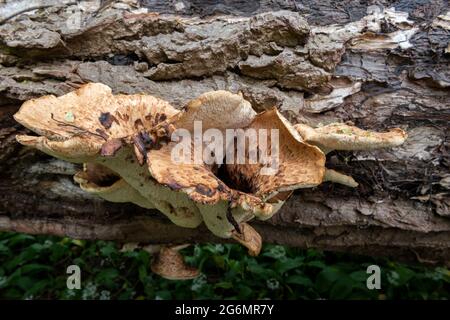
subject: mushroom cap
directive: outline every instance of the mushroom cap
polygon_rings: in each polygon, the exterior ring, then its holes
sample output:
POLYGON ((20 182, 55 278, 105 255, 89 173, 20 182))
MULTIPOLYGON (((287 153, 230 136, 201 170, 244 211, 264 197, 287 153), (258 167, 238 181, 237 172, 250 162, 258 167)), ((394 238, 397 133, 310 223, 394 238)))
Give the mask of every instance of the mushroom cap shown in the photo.
POLYGON ((335 123, 317 128, 312 128, 304 124, 298 124, 294 126, 295 128, 306 142, 319 146, 323 150, 368 150, 393 147, 403 144, 407 137, 407 133, 401 129, 397 128, 391 129, 387 132, 380 133, 363 130, 356 127, 341 123, 335 123))
POLYGON ((103 107, 108 109, 115 106, 114 98, 109 87, 98 83, 91 83, 85 85, 74 91, 59 97, 52 95, 45 96, 24 102, 19 110, 14 116, 15 120, 34 132, 50 139, 54 138, 60 140, 71 138, 76 131, 75 127, 90 129, 99 128, 97 111, 103 107))
POLYGON ((194 129, 194 121, 202 120, 203 131, 213 127, 218 130, 237 128, 242 128, 248 125, 256 115, 250 103, 239 94, 234 94, 230 92, 221 90, 204 93, 197 98, 189 102, 184 108, 184 112, 180 112, 173 121, 177 128, 182 128, 191 131, 194 129))
POLYGON ((57 158, 76 163, 82 163, 94 159, 97 155, 102 146, 102 140, 95 137, 88 139, 78 136, 64 140, 56 140, 54 135, 52 140, 44 136, 38 136, 40 137, 25 135, 16 135, 16 139, 20 144, 37 149, 45 153, 57 158))
POLYGON ((155 255, 151 264, 151 270, 162 277, 171 280, 185 280, 197 278, 200 272, 195 268, 188 266, 185 262, 183 257, 177 250, 167 247, 162 247, 159 252, 155 255))
MULTIPOLYGON (((256 196, 265 200, 273 198, 281 192, 286 192, 283 198, 286 198, 290 191, 300 188, 307 188, 316 186, 322 183, 325 171, 325 156, 321 150, 315 146, 309 144, 302 141, 300 136, 293 127, 275 108, 261 113, 256 116, 248 128, 259 130, 266 129, 270 138, 267 144, 267 150, 271 150, 273 138, 269 131, 273 129, 278 131, 279 139, 274 143, 279 143, 278 150, 278 170, 272 174, 262 174, 261 170, 265 165, 260 162, 256 164, 250 164, 247 160, 245 164, 238 164, 236 160, 231 164, 227 164, 227 169, 236 185, 247 184, 247 188, 251 190, 256 196)), ((258 137, 258 147, 261 143, 258 137)))
POLYGON ((117 139, 131 137, 140 127, 149 128, 154 126, 163 119, 173 116, 179 112, 166 102, 160 99, 146 95, 120 95, 114 96, 108 86, 97 83, 89 83, 72 92, 59 97, 51 95, 29 100, 25 102, 14 116, 15 120, 43 137, 36 137, 18 136, 18 141, 23 144, 35 147, 53 156, 75 162, 85 162, 95 157, 105 143, 112 139, 117 139))

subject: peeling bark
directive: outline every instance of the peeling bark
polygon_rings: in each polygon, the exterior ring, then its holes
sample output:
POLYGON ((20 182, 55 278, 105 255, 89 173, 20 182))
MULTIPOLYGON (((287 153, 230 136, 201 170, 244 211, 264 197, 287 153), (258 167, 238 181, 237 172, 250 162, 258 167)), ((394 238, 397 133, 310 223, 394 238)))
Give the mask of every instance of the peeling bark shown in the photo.
POLYGON ((445 1, 389 1, 365 2, 349 0, 337 3, 330 1, 264 1, 255 2, 229 1, 221 5, 213 5, 206 1, 183 1, 183 9, 176 2, 154 1, 123 1, 102 9, 86 6, 77 11, 77 6, 51 7, 19 15, 0 25, 0 230, 12 230, 29 233, 67 235, 75 238, 116 240, 122 242, 174 243, 221 241, 202 229, 183 229, 172 225, 156 212, 127 204, 111 204, 87 194, 73 184, 72 175, 80 168, 75 165, 52 159, 36 151, 20 147, 13 136, 27 131, 14 122, 12 115, 23 101, 47 94, 62 95, 87 82, 102 82, 111 87, 115 93, 148 93, 164 99, 180 108, 188 101, 207 91, 222 89, 241 93, 259 112, 275 106, 293 122, 314 126, 337 122, 352 122, 361 128, 381 131, 393 127, 402 127, 410 135, 405 144, 392 150, 330 153, 327 157, 328 167, 353 176, 360 185, 356 190, 327 183, 313 190, 298 191, 269 222, 252 224, 262 235, 265 242, 384 256, 427 263, 450 263, 450 166, 449 145, 450 103, 450 9, 445 1), (81 20, 73 21, 75 12, 81 12, 81 20))

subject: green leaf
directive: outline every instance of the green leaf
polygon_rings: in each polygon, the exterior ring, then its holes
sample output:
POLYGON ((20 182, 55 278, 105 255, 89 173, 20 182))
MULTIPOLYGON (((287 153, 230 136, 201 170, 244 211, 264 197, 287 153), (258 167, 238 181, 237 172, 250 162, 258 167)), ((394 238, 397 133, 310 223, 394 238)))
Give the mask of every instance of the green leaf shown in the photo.
POLYGON ((36 282, 25 292, 24 297, 26 297, 33 296, 34 298, 47 287, 49 287, 52 285, 52 281, 51 281, 47 279, 43 279, 36 282))
POLYGON ((46 249, 47 249, 47 247, 40 243, 36 243, 32 244, 29 248, 35 252, 36 253, 38 253, 46 249))
POLYGON ((289 284, 294 284, 301 285, 307 287, 313 287, 314 285, 312 281, 307 277, 302 275, 294 275, 290 276, 284 281, 289 284))
POLYGON ((367 279, 370 275, 371 274, 367 274, 366 271, 356 271, 349 274, 350 278, 356 282, 365 283, 366 283, 367 279))
POLYGON ((139 277, 140 281, 145 285, 148 281, 148 277, 147 266, 145 265, 140 265, 138 269, 139 277))
POLYGON ((55 243, 51 248, 50 261, 55 262, 60 261, 63 257, 70 256, 71 253, 68 247, 64 246, 59 243, 55 243))
POLYGON ((214 287, 218 288, 229 289, 233 287, 233 284, 230 282, 219 282, 215 284, 214 287))
POLYGON ((108 243, 108 244, 102 247, 101 247, 100 251, 102 255, 106 257, 111 257, 115 252, 116 254, 117 250, 114 244, 112 243, 108 243))
POLYGON ((168 290, 160 290, 162 291, 157 291, 155 294, 155 299, 164 300, 170 300, 172 299, 172 295, 170 291, 168 290))
POLYGON ((319 273, 316 279, 316 285, 317 289, 321 292, 325 292, 331 289, 332 285, 338 280, 342 277, 342 275, 338 269, 334 267, 326 267, 319 273))
POLYGON ((352 280, 347 277, 342 277, 336 281, 332 287, 330 293, 330 298, 333 299, 344 299, 349 296, 352 292, 352 286, 351 281, 352 280))
POLYGON ((96 279, 96 283, 99 285, 103 285, 108 287, 112 287, 115 283, 119 274, 117 270, 112 268, 102 270, 100 273, 97 274, 96 279))
POLYGON ((37 273, 43 271, 52 271, 53 269, 52 267, 41 264, 33 263, 22 266, 20 269, 19 267, 19 269, 22 275, 25 274, 30 274, 37 273))
POLYGON ((280 260, 275 263, 275 267, 277 271, 281 274, 293 269, 296 269, 303 265, 304 258, 302 257, 298 257, 293 259, 280 260))
POLYGON ((322 269, 326 268, 326 264, 322 261, 316 260, 311 261, 307 262, 304 264, 310 267, 314 267, 317 268, 322 269))
POLYGON ((286 257, 286 250, 283 246, 279 245, 275 245, 268 247, 268 249, 263 252, 261 256, 268 257, 275 259, 280 259, 286 257))
POLYGON ((26 276, 22 276, 17 278, 16 278, 14 282, 14 285, 18 286, 21 289, 25 291, 32 287, 35 281, 33 278, 26 276))
POLYGON ((4 243, 0 243, 0 254, 5 255, 11 254, 10 253, 11 251, 10 250, 4 243))
POLYGON ((35 237, 27 234, 23 234, 17 233, 18 234, 14 234, 11 238, 8 239, 8 245, 11 247, 16 245, 17 244, 21 244, 28 241, 34 241, 35 239, 35 237))
POLYGON ((237 298, 240 299, 248 299, 252 296, 253 292, 252 288, 251 288, 248 286, 241 285, 239 286, 238 287, 238 293, 237 298))

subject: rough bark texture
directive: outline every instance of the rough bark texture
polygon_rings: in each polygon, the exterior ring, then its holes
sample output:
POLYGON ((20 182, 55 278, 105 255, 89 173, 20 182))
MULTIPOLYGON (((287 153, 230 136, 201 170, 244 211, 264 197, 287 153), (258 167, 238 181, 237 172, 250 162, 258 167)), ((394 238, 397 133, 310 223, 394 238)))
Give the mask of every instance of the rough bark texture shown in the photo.
POLYGON ((48 94, 62 95, 87 82, 102 82, 113 88, 115 93, 148 93, 165 99, 178 107, 205 91, 224 89, 244 94, 258 112, 276 105, 293 123, 301 122, 313 125, 350 121, 362 128, 381 131, 391 127, 400 127, 408 131, 409 139, 400 148, 373 152, 332 152, 327 157, 328 166, 352 175, 361 185, 356 189, 326 183, 316 189, 298 191, 274 218, 264 223, 253 223, 266 242, 384 256, 430 263, 450 263, 449 135, 450 113, 450 10, 447 1, 303 1, 263 0, 258 2, 226 1, 216 6, 210 1, 140 1, 122 1, 95 13, 95 6, 49 8, 20 15, 0 26, 0 229, 41 234, 55 234, 87 239, 108 239, 126 242, 171 243, 221 241, 201 228, 193 230, 176 227, 157 213, 126 204, 111 204, 84 193, 71 180, 78 166, 50 158, 36 151, 19 147, 13 136, 27 131, 13 121, 12 115, 25 100, 48 94))

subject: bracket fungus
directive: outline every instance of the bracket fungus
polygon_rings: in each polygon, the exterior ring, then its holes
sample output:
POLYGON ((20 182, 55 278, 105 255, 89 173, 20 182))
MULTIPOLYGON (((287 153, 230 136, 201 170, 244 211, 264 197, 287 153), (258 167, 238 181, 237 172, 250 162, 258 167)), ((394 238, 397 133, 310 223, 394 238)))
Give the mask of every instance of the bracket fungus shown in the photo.
MULTIPOLYGON (((18 135, 17 140, 23 145, 36 148, 50 155, 67 161, 84 164, 83 171, 76 174, 75 179, 82 189, 113 202, 130 202, 145 208, 156 208, 176 224, 183 227, 194 228, 204 222, 208 229, 218 237, 235 239, 248 248, 250 254, 257 255, 261 248, 262 238, 247 222, 254 218, 265 220, 273 216, 295 189, 316 187, 324 181, 333 181, 353 187, 358 185, 352 178, 325 167, 326 153, 332 150, 360 150, 398 146, 406 139, 406 133, 400 129, 394 129, 386 133, 374 133, 343 124, 334 124, 318 128, 312 128, 304 124, 293 125, 275 109, 257 114, 242 96, 225 91, 208 92, 191 101, 180 111, 161 99, 148 95, 113 95, 109 86, 97 83, 91 83, 61 97, 47 96, 25 102, 14 116, 17 121, 39 136, 18 135), (225 137, 230 129, 244 132, 244 139, 236 144, 236 136, 232 134, 232 139, 217 139, 215 146, 223 147, 227 152, 215 152, 221 148, 210 148, 212 140, 196 141, 197 121, 204 136, 211 132, 225 137), (195 137, 187 143, 188 149, 200 150, 200 158, 196 152, 182 155, 186 161, 174 162, 174 154, 179 155, 180 132, 195 137), (254 140, 245 135, 250 131, 266 133, 266 137, 257 133, 254 140), (252 149, 260 161, 252 162, 252 153, 252 149), (263 155, 262 149, 271 151, 263 155), (245 147, 242 153, 238 146, 245 147)), ((153 268, 155 272, 169 278, 190 278, 198 273, 184 267, 178 252, 165 248, 155 261, 153 268), (174 275, 164 265, 177 266, 182 274, 174 275)))

